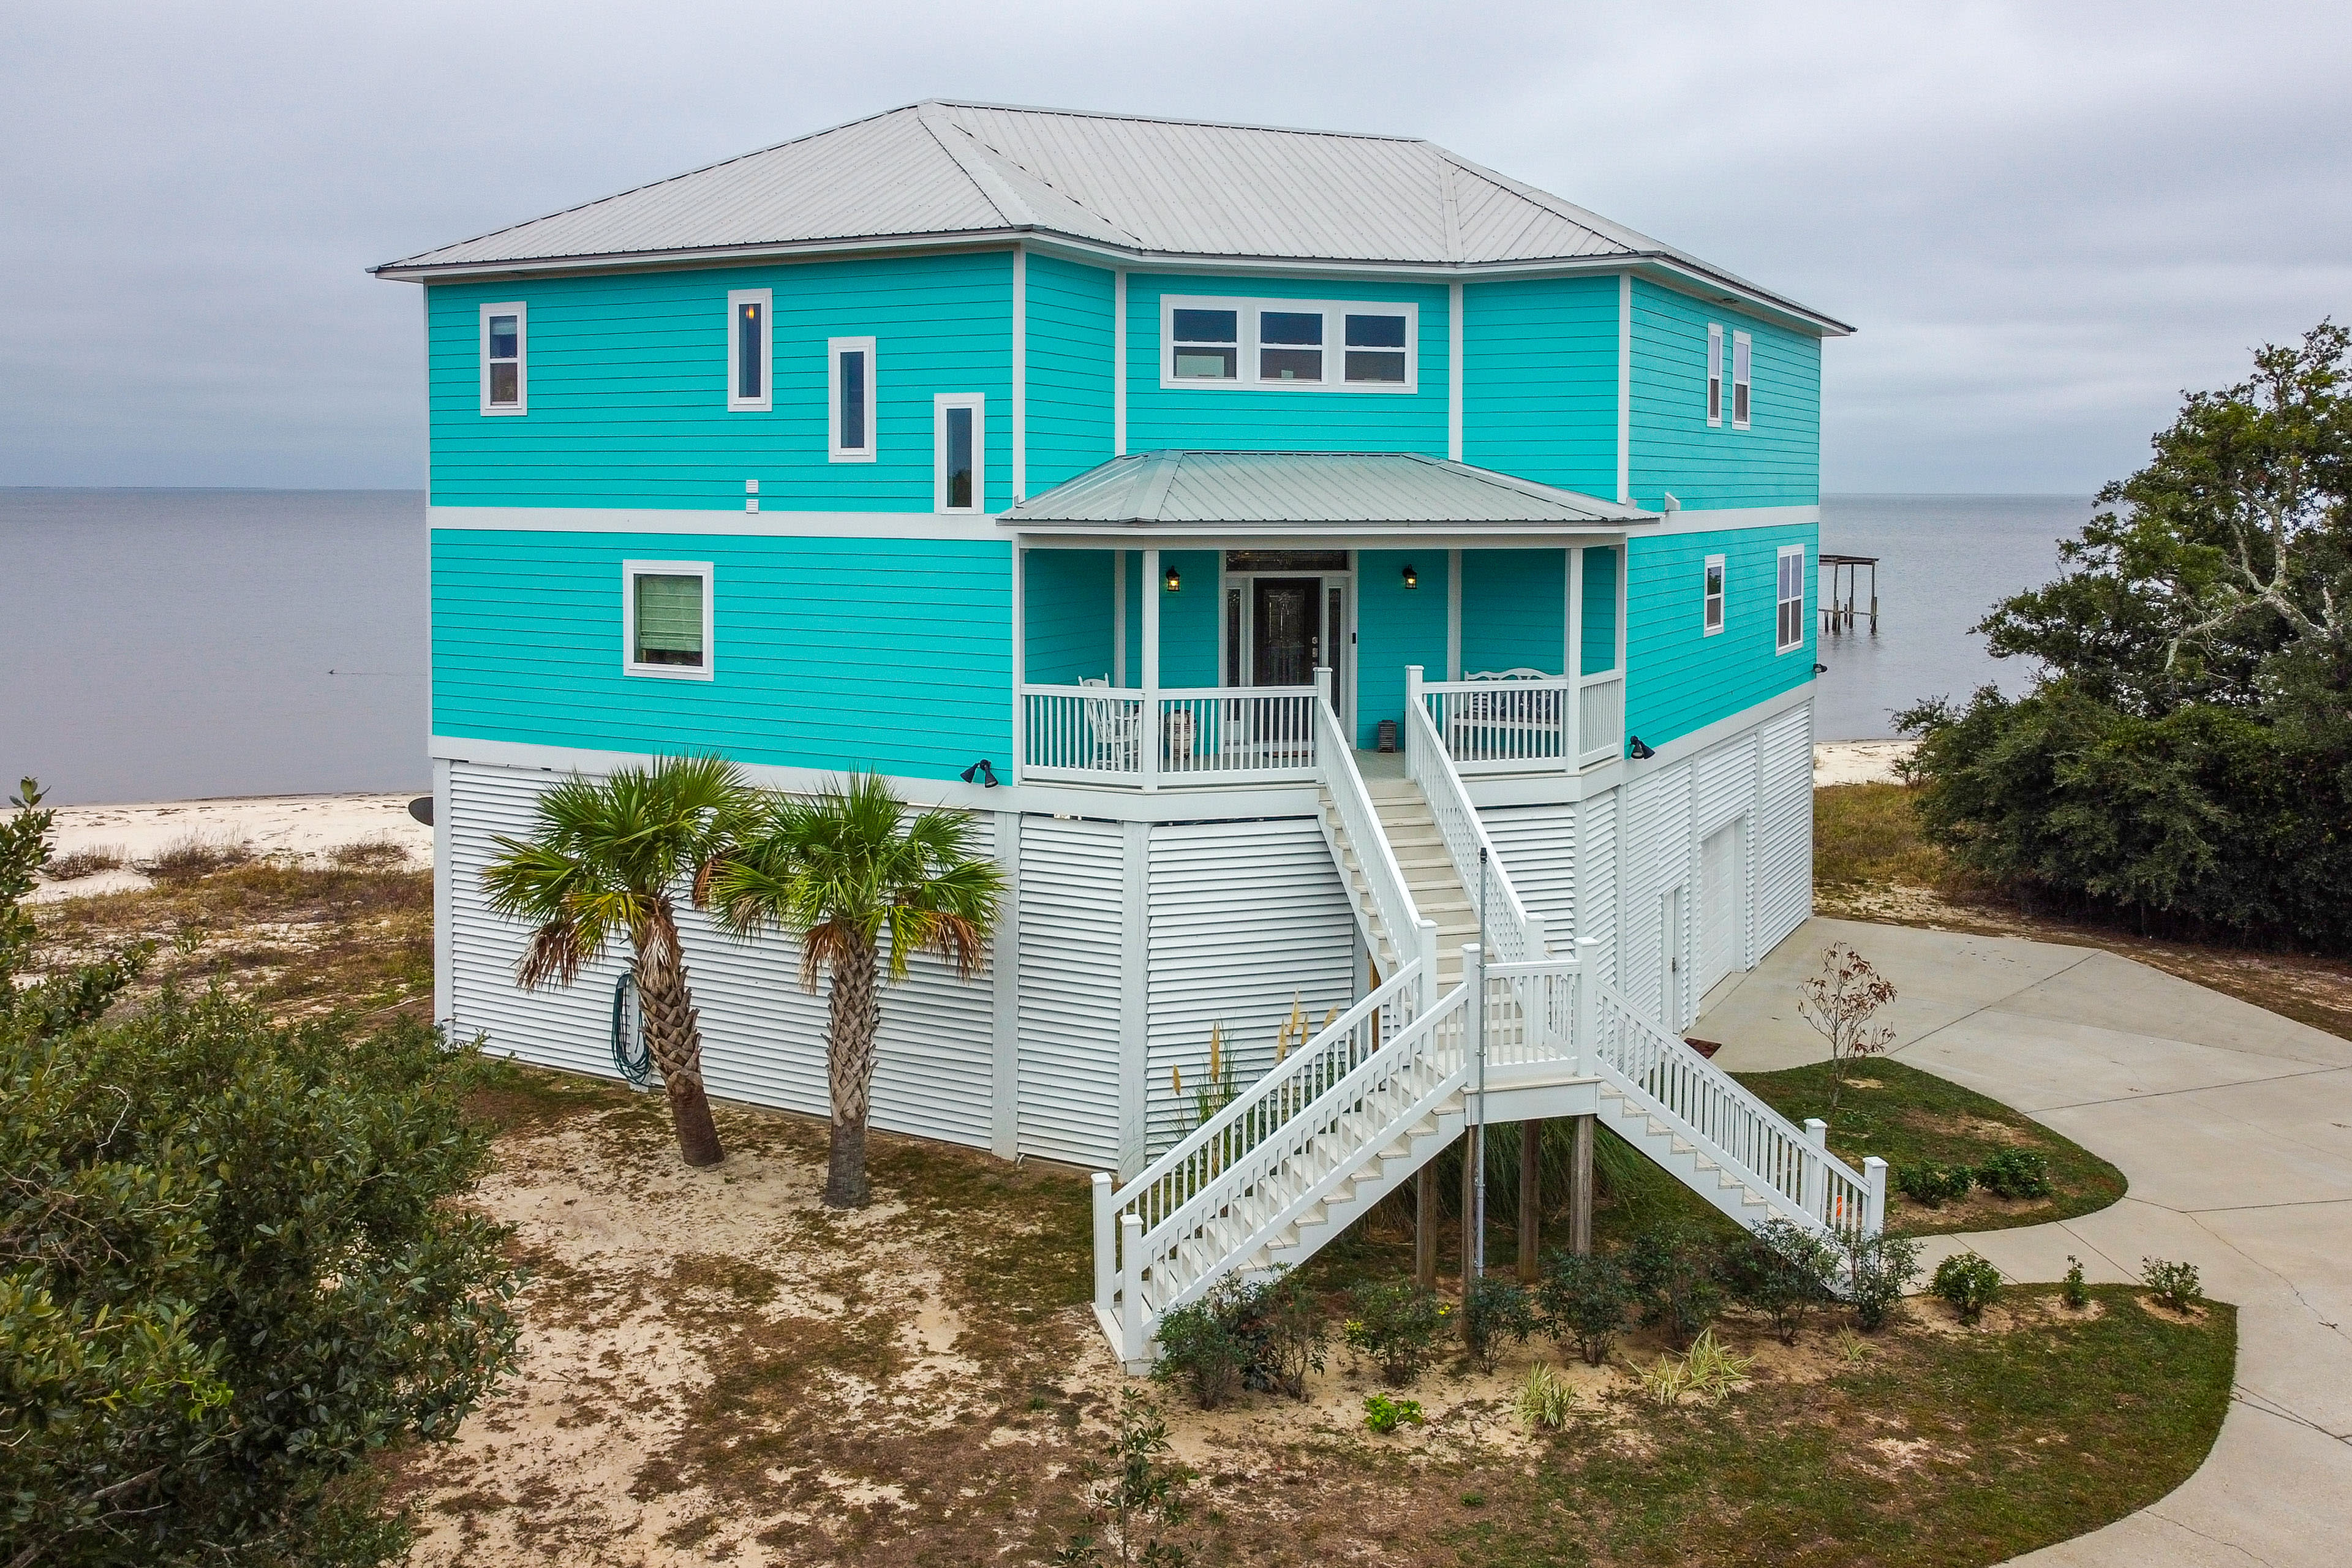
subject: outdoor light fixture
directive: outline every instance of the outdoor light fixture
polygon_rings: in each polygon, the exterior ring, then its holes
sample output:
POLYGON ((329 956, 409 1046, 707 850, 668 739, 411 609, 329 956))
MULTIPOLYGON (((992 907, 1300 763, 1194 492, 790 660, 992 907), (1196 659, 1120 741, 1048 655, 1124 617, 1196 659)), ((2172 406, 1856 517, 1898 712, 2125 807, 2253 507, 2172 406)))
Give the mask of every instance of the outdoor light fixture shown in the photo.
POLYGON ((1170 564, 1166 569, 1164 574, 1164 584, 1166 592, 1174 593, 1179 591, 1181 584, 1179 571, 1175 565, 1170 564))
POLYGON ((1628 754, 1633 760, 1647 760, 1654 755, 1654 749, 1643 742, 1638 736, 1630 736, 1628 742, 1628 754))
POLYGON ((1403 587, 1409 590, 1418 588, 1418 577, 1417 569, 1409 562, 1402 567, 1402 579, 1403 587))
POLYGON ((1811 668, 1815 674, 1826 673, 1829 668, 1824 664, 1816 662, 1811 668))
POLYGON ((961 772, 961 776, 965 783, 978 782, 984 787, 998 787, 999 781, 993 772, 990 760, 982 759, 961 772))

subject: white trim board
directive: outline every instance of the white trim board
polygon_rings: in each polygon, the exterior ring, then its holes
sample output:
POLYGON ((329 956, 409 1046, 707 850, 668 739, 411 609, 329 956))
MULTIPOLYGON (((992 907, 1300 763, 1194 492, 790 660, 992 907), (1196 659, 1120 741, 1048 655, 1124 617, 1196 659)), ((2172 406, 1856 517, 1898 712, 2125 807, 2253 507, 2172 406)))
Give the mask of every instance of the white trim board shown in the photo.
POLYGON ((427 518, 429 529, 453 531, 610 533, 641 532, 694 535, 997 541, 1010 545, 1012 537, 986 514, 880 511, 765 511, 751 514, 701 509, 499 508, 430 506, 427 518))
POLYGON ((1821 508, 1817 505, 1761 508, 1690 509, 1686 507, 1664 516, 1658 523, 1643 525, 1634 538, 1775 527, 1819 525, 1821 508))

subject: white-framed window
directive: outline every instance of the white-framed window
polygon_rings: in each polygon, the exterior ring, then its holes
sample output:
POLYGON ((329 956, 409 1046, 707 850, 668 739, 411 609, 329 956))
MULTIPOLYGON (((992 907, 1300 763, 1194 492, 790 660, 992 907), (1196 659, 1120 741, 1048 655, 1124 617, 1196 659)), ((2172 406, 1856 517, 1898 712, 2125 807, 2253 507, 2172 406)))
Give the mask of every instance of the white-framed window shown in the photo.
POLYGON ((978 394, 935 394, 935 510, 941 512, 980 512, 985 509, 985 446, 984 395, 978 394))
POLYGON ((1752 347, 1750 335, 1746 332, 1733 332, 1732 358, 1731 423, 1734 429, 1748 429, 1750 423, 1750 375, 1752 347))
POLYGON ((622 564, 624 672, 628 675, 691 679, 712 679, 714 668, 714 569, 710 562, 625 561, 622 564))
POLYGON ((842 337, 828 339, 828 436, 830 458, 834 461, 873 461, 877 454, 876 424, 876 340, 872 337, 842 337))
POLYGON ((1704 564, 1703 591, 1703 636, 1714 636, 1723 631, 1725 625, 1725 597, 1726 557, 1720 553, 1706 557, 1704 564))
POLYGON ((771 289, 740 289, 729 292, 728 370, 728 406, 730 411, 770 411, 772 405, 772 370, 773 335, 771 289))
POLYGON ((1167 295, 1161 297, 1161 385, 1165 387, 1257 386, 1307 391, 1413 392, 1417 385, 1418 308, 1415 304, 1370 301, 1275 300, 1167 295))
POLYGON ((1706 422, 1709 426, 1718 426, 1722 424, 1724 377, 1724 330, 1719 323, 1709 323, 1707 330, 1707 350, 1706 422))
POLYGON ((527 305, 518 301, 481 305, 479 315, 480 412, 485 415, 523 415, 528 407, 527 305))
POLYGON ((1807 629, 1806 601, 1806 551, 1803 545, 1784 546, 1778 551, 1778 577, 1776 634, 1776 652, 1784 653, 1804 646, 1807 629))

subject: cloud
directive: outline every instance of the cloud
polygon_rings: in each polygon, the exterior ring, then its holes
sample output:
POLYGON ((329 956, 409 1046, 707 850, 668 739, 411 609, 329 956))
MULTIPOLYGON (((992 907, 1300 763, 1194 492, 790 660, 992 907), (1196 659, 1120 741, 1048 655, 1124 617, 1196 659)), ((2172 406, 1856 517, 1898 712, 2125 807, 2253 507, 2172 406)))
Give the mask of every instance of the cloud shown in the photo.
POLYGON ((990 5, 77 6, 14 12, 0 82, 0 483, 415 486, 422 479, 422 357, 416 290, 367 279, 364 267, 931 94, 1419 134, 1704 255, 1862 328, 1828 349, 1824 482, 1833 489, 2085 490, 2136 464, 2184 388, 2236 379, 2250 348, 2343 311, 2352 274, 2351 113, 2340 87, 2352 14, 2322 5, 1759 5, 1715 10, 1555 5, 990 5))

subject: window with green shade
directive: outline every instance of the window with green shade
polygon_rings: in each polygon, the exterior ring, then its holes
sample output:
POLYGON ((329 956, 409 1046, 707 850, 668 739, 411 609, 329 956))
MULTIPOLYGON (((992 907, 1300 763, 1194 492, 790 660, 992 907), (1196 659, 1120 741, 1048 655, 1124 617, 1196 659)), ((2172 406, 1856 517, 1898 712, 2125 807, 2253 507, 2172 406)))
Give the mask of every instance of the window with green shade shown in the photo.
POLYGON ((628 619, 627 668, 632 672, 707 679, 710 666, 710 567, 700 563, 628 563, 625 568, 628 619))

